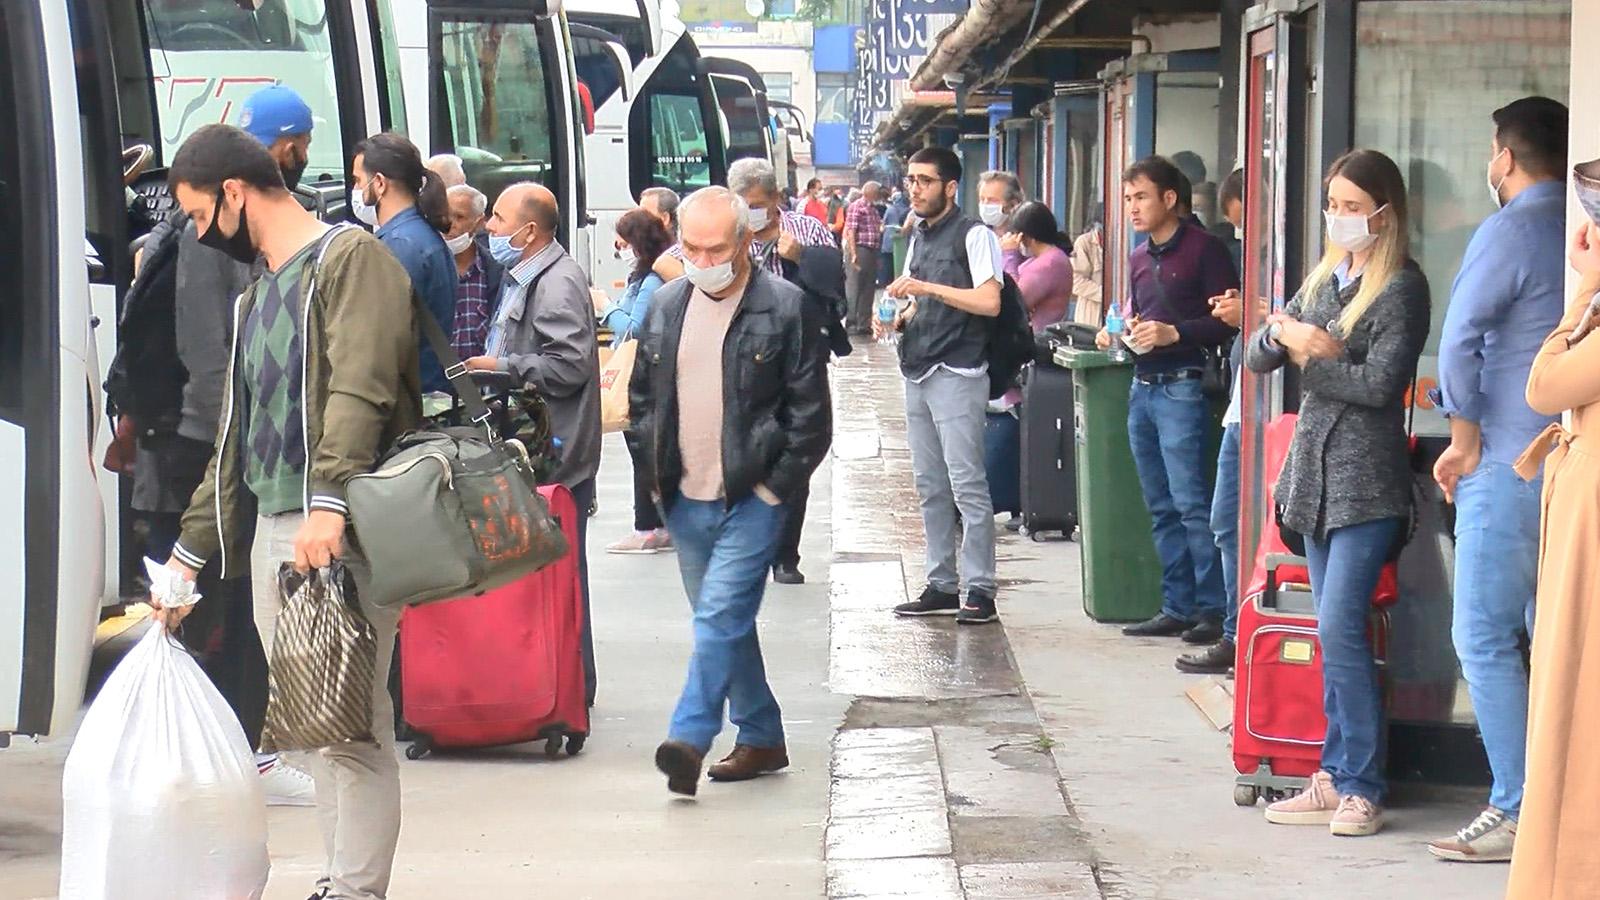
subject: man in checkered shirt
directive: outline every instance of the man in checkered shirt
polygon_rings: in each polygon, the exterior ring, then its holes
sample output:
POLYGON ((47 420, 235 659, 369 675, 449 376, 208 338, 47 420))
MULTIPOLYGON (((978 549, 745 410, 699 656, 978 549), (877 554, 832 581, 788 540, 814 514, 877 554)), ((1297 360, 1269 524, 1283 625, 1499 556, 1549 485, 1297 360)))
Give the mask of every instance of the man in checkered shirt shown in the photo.
MULTIPOLYGON (((750 211, 751 253, 755 264, 803 289, 809 323, 819 330, 819 353, 845 356, 852 350, 842 322, 845 295, 843 260, 830 229, 813 218, 787 209, 772 164, 764 159, 748 158, 735 161, 728 169, 728 187, 745 201, 750 211)), ((797 584, 805 582, 799 567, 799 543, 803 527, 809 490, 803 489, 788 501, 789 516, 775 556, 774 579, 779 584, 797 584)))

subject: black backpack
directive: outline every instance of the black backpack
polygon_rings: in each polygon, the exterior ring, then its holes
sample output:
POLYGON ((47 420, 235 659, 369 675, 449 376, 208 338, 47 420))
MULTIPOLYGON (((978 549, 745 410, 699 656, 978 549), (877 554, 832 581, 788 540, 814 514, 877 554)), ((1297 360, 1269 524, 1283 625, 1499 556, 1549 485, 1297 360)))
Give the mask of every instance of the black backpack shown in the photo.
POLYGON ((1023 366, 1036 358, 1037 349, 1028 313, 1017 285, 1009 274, 1003 274, 999 313, 993 320, 988 351, 988 374, 990 385, 989 399, 997 399, 1017 384, 1018 376, 1023 366))
POLYGON ((177 353, 175 309, 178 248, 189 219, 179 211, 158 226, 144 243, 140 270, 126 294, 118 323, 117 351, 104 385, 107 396, 107 412, 114 422, 118 416, 128 416, 136 422, 141 433, 174 431, 181 417, 183 389, 189 376, 177 353))

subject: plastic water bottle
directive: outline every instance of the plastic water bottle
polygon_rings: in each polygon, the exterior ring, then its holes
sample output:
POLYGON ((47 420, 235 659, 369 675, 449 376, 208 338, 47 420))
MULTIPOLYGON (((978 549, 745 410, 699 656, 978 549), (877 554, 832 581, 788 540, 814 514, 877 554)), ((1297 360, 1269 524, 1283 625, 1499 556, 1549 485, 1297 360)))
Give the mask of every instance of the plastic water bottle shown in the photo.
POLYGON ((1107 314, 1105 328, 1111 340, 1109 351, 1111 358, 1118 363, 1127 361, 1128 351, 1123 341, 1124 329, 1124 320, 1117 305, 1113 305, 1107 314))
POLYGON ((886 294, 879 298, 876 309, 876 317, 882 328, 882 333, 878 343, 891 345, 897 343, 897 334, 894 329, 894 321, 897 311, 896 302, 886 294))

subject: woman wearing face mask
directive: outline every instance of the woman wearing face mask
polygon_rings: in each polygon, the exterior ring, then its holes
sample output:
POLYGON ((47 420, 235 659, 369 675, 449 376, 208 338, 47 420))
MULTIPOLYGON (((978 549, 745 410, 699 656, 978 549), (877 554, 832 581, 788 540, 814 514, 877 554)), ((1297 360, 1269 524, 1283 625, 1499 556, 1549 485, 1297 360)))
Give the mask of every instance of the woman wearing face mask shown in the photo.
POLYGON ((1335 835, 1373 835, 1382 828, 1384 716, 1368 630, 1371 600, 1382 567, 1405 539, 1412 495, 1405 398, 1429 329, 1429 291, 1425 276, 1409 255, 1406 189, 1394 161, 1373 150, 1354 150, 1336 160, 1327 174, 1326 254, 1282 313, 1274 314, 1246 350, 1246 363, 1261 374, 1289 363, 1300 367, 1301 403, 1293 443, 1274 492, 1283 525, 1304 535, 1323 651, 1324 705, 1328 721, 1321 766, 1304 793, 1268 806, 1267 820, 1279 824, 1324 825, 1335 835))
MULTIPOLYGON (((633 209, 619 218, 616 228, 619 257, 631 267, 624 293, 600 311, 600 319, 614 334, 613 346, 630 337, 636 336, 645 323, 654 294, 664 281, 652 269, 656 259, 674 243, 673 238, 657 218, 642 209, 633 209)), ((673 550, 672 542, 650 494, 650 486, 636 477, 634 484, 634 529, 631 533, 607 547, 607 552, 622 554, 647 554, 673 550)), ((637 475, 642 469, 635 460, 634 470, 637 475)))
POLYGON ((1035 333, 1041 333, 1047 326, 1071 317, 1073 302, 1073 267, 1069 255, 1070 245, 1060 232, 1054 215, 1046 205, 1033 200, 1020 206, 1010 215, 1011 237, 1016 249, 1004 252, 1004 270, 1016 280, 1035 333))
MULTIPOLYGON (((355 218, 373 229, 410 275, 413 290, 446 331, 453 327, 457 280, 456 265, 442 235, 450 231, 451 223, 444 184, 437 174, 425 168, 418 150, 404 135, 381 133, 357 143, 352 168, 355 181, 351 191, 351 210, 355 218)), ((437 356, 424 339, 420 349, 420 370, 424 392, 449 392, 449 385, 437 356)))

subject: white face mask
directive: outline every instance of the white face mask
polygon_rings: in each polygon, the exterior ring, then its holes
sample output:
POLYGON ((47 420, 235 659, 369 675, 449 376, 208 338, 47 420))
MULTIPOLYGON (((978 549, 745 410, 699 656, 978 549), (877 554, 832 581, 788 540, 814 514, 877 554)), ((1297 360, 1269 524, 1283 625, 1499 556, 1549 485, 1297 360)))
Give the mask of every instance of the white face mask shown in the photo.
POLYGON ((352 190, 350 199, 351 211, 357 220, 371 227, 377 227, 378 213, 377 204, 366 201, 365 190, 352 190))
POLYGON ((1028 240, 1024 239, 1019 241, 1018 248, 1022 257, 1027 258, 1031 258, 1035 255, 1030 246, 1028 240))
POLYGON ((1387 208, 1386 204, 1370 215, 1337 215, 1328 211, 1324 211, 1327 239, 1336 246, 1351 253, 1361 252, 1372 246, 1378 239, 1378 235, 1371 232, 1369 224, 1371 218, 1387 208))
POLYGON ((451 238, 447 238, 445 242, 452 255, 458 255, 466 250, 472 243, 474 236, 472 231, 466 231, 459 235, 451 238))
POLYGON ((771 219, 771 211, 766 207, 750 207, 748 211, 748 229, 753 232, 759 232, 768 227, 771 219))
POLYGON ((630 245, 624 245, 616 250, 617 258, 626 265, 632 267, 637 261, 637 254, 630 245))
POLYGON ((979 217, 984 224, 992 228, 999 226, 1006 219, 1002 204, 994 203, 979 203, 979 217))
POLYGON ((693 285, 708 294, 716 294, 726 289, 735 281, 736 275, 732 260, 702 268, 686 258, 683 260, 686 276, 693 285))
POLYGON ((1500 178, 1498 182, 1494 179, 1492 171, 1495 164, 1501 156, 1505 154, 1507 148, 1503 148, 1490 161, 1486 174, 1486 183, 1492 200, 1497 209, 1504 205, 1501 194, 1501 189, 1510 173, 1500 178))

